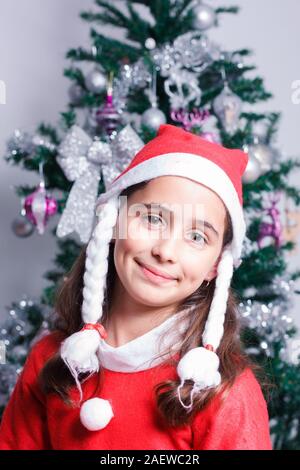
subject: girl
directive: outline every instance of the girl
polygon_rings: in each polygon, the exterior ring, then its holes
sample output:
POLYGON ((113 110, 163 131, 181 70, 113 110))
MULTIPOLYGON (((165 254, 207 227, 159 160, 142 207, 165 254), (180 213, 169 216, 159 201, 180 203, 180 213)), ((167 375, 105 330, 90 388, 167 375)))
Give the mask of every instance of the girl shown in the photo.
POLYGON ((142 148, 127 167, 98 199, 96 210, 98 220, 88 245, 82 252, 58 293, 55 309, 58 314, 56 329, 33 346, 4 414, 0 432, 2 449, 160 449, 199 450, 272 449, 270 437, 266 403, 254 371, 255 367, 242 350, 239 338, 239 323, 237 319, 237 301, 230 287, 234 267, 239 267, 245 228, 242 205, 242 178, 248 159, 244 152, 225 148, 167 123, 160 126, 157 136, 142 148))

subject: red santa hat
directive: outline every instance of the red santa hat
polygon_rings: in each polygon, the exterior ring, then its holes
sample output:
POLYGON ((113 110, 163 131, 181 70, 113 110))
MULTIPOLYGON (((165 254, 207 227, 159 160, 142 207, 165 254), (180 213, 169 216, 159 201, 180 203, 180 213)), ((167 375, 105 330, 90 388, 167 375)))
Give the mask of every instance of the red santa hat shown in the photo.
MULTIPOLYGON (((99 196, 96 206, 97 221, 87 248, 83 292, 82 319, 85 324, 82 330, 71 335, 61 345, 61 356, 73 375, 80 392, 81 390, 78 374, 87 372, 92 373, 97 372, 101 366, 98 351, 106 332, 101 325, 102 310, 108 267, 109 244, 112 239, 114 227, 117 221, 120 194, 124 189, 147 180, 166 175, 181 176, 202 184, 214 191, 223 201, 230 215, 233 229, 233 239, 230 245, 225 247, 218 262, 215 290, 202 339, 203 346, 194 348, 186 353, 179 361, 177 369, 181 382, 178 388, 178 399, 184 408, 191 411, 193 404, 193 395, 204 388, 217 386, 221 381, 219 370, 219 359, 216 353, 222 338, 224 321, 227 306, 228 292, 234 268, 240 265, 242 247, 246 229, 243 213, 242 186, 242 177, 248 162, 248 155, 239 149, 228 149, 218 144, 213 143, 173 125, 163 124, 159 129, 156 137, 149 142, 137 153, 128 166, 109 186, 106 191, 99 196), (192 380, 194 384, 191 394, 191 402, 188 406, 181 401, 180 391, 186 380, 192 380)), ((96 430, 104 428, 113 416, 113 412, 108 401, 96 397, 83 403, 80 414, 82 423, 90 430, 96 430)))

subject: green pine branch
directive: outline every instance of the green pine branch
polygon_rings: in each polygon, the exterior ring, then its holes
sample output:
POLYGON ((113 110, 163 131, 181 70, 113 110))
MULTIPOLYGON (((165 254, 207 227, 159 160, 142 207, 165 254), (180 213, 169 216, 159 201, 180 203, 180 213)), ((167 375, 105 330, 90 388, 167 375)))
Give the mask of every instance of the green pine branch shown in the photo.
POLYGON ((83 73, 79 68, 75 67, 70 67, 72 68, 68 68, 64 69, 64 76, 70 79, 75 82, 83 88, 85 88, 85 78, 83 73))

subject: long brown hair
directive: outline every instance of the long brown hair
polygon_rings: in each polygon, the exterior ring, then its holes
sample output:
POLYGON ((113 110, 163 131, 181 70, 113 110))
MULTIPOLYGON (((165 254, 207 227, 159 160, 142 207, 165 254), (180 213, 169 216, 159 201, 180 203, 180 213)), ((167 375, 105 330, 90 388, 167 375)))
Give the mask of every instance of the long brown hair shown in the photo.
MULTIPOLYGON (((177 388, 180 383, 179 379, 166 381, 155 386, 155 391, 158 410, 169 425, 176 426, 189 423, 195 414, 204 408, 219 392, 223 400, 239 374, 249 366, 263 385, 262 380, 263 370, 258 365, 253 363, 243 350, 240 338, 241 324, 238 319, 238 301, 237 296, 230 286, 224 325, 224 333, 217 352, 220 362, 219 370, 222 378, 222 383, 218 387, 207 389, 195 395, 192 409, 188 414, 178 400, 177 388)), ((73 266, 57 289, 54 306, 56 318, 53 324, 55 329, 61 333, 63 338, 68 336, 79 330, 83 325, 81 314, 83 283, 87 244, 82 249, 73 266)), ((215 289, 215 279, 213 279, 208 286, 201 286, 180 304, 180 310, 185 309, 190 312, 188 326, 181 338, 179 351, 179 358, 192 348, 202 345, 202 335, 209 312, 215 289)), ((74 385, 74 379, 58 353, 57 353, 47 361, 40 373, 39 380, 44 393, 49 393, 53 392, 59 394, 66 403, 72 405, 68 393, 69 388, 74 385)), ((114 263, 114 245, 111 240, 109 251, 107 280, 103 304, 103 314, 101 322, 105 324, 109 314, 114 283, 117 275, 114 263)), ((233 231, 230 217, 227 210, 222 249, 233 240, 233 231)), ((145 181, 125 189, 120 195, 128 197, 134 192, 144 187, 150 181, 145 181)), ((182 401, 188 402, 193 383, 187 380, 181 391, 182 401)), ((173 356, 168 361, 176 367, 176 362, 173 356)))

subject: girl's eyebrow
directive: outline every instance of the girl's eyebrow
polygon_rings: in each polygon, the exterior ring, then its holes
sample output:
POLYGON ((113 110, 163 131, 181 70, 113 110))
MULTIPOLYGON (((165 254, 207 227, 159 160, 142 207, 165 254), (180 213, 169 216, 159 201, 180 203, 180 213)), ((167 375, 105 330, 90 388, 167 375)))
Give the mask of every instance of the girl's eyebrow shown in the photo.
MULTIPOLYGON (((174 214, 174 212, 172 211, 167 207, 159 203, 153 202, 149 202, 151 203, 140 203, 148 209, 155 208, 160 208, 163 210, 172 214, 174 214)), ((212 224, 207 221, 193 218, 193 220, 197 223, 204 225, 207 228, 211 230, 215 234, 217 238, 219 238, 219 234, 212 224)))

